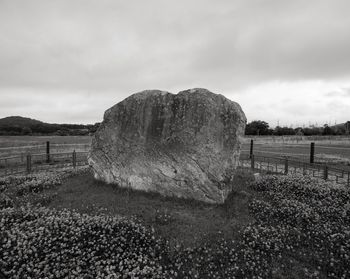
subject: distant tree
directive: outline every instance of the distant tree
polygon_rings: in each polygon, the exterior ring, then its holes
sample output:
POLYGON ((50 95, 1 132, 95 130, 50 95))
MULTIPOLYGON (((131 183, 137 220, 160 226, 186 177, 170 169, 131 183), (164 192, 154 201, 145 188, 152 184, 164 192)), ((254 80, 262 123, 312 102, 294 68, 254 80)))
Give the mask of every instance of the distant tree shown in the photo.
POLYGON ((302 127, 298 127, 294 129, 295 133, 295 135, 302 136, 304 135, 304 131, 302 127))
POLYGON ((345 134, 349 135, 350 131, 350 121, 347 121, 344 126, 345 132, 345 134))
POLYGON ((69 135, 69 131, 65 130, 59 130, 55 132, 55 135, 62 136, 68 136, 69 135))
POLYGON ((333 135, 334 133, 333 129, 329 126, 326 124, 325 123, 323 130, 323 135, 333 135))
POLYGON ((5 135, 21 135, 22 133, 22 128, 17 126, 13 126, 3 125, 0 129, 2 134, 5 135))
POLYGON ((22 129, 22 135, 31 135, 32 133, 32 131, 30 127, 25 127, 23 128, 22 129))
POLYGON ((346 133, 345 124, 344 126, 332 127, 333 133, 336 135, 345 135, 346 133))
POLYGON ((274 134, 279 136, 286 135, 295 135, 295 130, 292 128, 287 127, 283 127, 277 126, 274 130, 274 134))
POLYGON ((303 128, 303 131, 305 136, 318 135, 322 135, 322 131, 323 129, 319 127, 306 127, 308 128, 303 128))
POLYGON ((267 122, 259 120, 255 120, 257 121, 253 121, 247 124, 246 127, 245 134, 248 135, 268 135, 272 134, 272 130, 270 128, 269 130, 269 125, 267 122))
POLYGON ((87 125, 90 133, 92 134, 96 132, 99 127, 101 123, 98 122, 93 125, 87 125))

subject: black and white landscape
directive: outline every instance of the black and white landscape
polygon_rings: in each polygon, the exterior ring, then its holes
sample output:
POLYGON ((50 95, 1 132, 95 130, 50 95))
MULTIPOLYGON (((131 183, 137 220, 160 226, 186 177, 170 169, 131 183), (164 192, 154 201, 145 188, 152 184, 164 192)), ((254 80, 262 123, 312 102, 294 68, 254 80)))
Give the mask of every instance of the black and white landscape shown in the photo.
POLYGON ((0 278, 175 278, 350 278, 350 31, 349 2, 345 0, 295 0, 151 1, 91 0, 0 0, 0 278))

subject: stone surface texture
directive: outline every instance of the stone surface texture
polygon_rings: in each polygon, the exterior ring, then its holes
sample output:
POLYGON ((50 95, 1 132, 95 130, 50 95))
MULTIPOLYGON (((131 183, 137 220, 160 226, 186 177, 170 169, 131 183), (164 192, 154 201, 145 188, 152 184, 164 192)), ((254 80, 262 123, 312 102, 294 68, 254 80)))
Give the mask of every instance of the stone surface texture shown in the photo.
POLYGON ((231 189, 231 182, 238 162, 241 144, 240 140, 244 133, 246 118, 240 106, 221 95, 215 94, 205 89, 196 88, 184 91, 177 94, 156 90, 148 90, 134 94, 109 109, 105 112, 103 121, 92 141, 92 148, 88 158, 96 179, 126 187, 141 190, 158 192, 163 195, 189 198, 212 203, 223 203, 231 189))

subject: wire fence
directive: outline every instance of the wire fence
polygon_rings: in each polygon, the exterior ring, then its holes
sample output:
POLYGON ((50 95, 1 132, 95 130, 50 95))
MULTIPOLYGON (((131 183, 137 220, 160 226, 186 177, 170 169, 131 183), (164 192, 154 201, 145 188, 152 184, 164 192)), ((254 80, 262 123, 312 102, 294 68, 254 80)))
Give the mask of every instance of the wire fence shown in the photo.
POLYGON ((31 145, 27 145, 11 147, 0 147, 0 157, 24 156, 27 154, 34 154, 47 153, 48 148, 50 153, 62 153, 69 152, 75 150, 78 152, 87 152, 91 149, 91 145, 87 143, 63 143, 65 144, 45 142, 47 143, 43 143, 31 145))
POLYGON ((0 158, 0 177, 4 176, 20 174, 28 174, 34 172, 42 171, 50 169, 58 168, 71 167, 75 168, 79 166, 83 166, 88 164, 87 157, 88 152, 78 152, 74 151, 72 152, 50 153, 51 154, 44 153, 36 154, 32 154, 12 156, 0 158))
POLYGON ((281 136, 272 135, 266 136, 259 135, 259 136, 250 135, 244 137, 243 140, 244 143, 249 143, 250 139, 253 139, 257 143, 269 143, 296 144, 309 144, 312 142, 322 143, 336 145, 350 144, 350 139, 349 135, 332 135, 328 136, 324 135, 304 136, 299 135, 281 136))
POLYGON ((240 157, 240 161, 239 164, 241 167, 250 168, 255 171, 262 173, 279 174, 293 174, 308 175, 318 179, 323 180, 334 182, 334 183, 343 185, 350 186, 350 171, 327 164, 311 163, 299 160, 291 159, 287 157, 274 157, 262 155, 253 155, 242 153, 240 157))
MULTIPOLYGON (((282 174, 295 174, 308 175, 320 179, 334 182, 335 183, 350 186, 350 170, 345 169, 326 164, 314 163, 309 163, 305 161, 293 159, 286 157, 276 157, 259 154, 248 154, 243 152, 240 157, 239 165, 246 168, 250 168, 255 171, 263 173, 282 174)), ((71 152, 45 153, 10 156, 1 158, 0 159, 0 176, 14 175, 19 174, 27 174, 50 169, 66 167, 71 167, 75 168, 79 166, 83 166, 88 164, 87 157, 88 151, 71 152)))

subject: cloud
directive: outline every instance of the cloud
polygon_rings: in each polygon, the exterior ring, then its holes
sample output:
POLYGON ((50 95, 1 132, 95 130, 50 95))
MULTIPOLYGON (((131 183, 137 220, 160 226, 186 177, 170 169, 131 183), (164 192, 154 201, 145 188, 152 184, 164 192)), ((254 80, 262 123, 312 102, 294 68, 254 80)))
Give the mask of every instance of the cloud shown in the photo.
MULTIPOLYGON (((343 9, 350 8, 350 4, 343 2, 337 2, 333 5, 328 1, 291 1, 287 6, 285 1, 280 1, 278 5, 275 0, 273 8, 269 5, 262 5, 257 9, 248 5, 231 14, 229 22, 224 25, 227 30, 214 32, 208 41, 202 44, 202 48, 196 52, 196 58, 193 64, 193 71, 199 71, 208 76, 212 75, 221 76, 223 81, 231 77, 231 82, 244 85, 275 80, 283 80, 287 81, 315 79, 327 79, 350 78, 350 57, 347 53, 350 46, 350 18, 346 16, 343 9)), ((261 1, 267 3, 271 3, 274 1, 261 1)))
MULTIPOLYGON (((47 117, 40 107, 42 98, 58 104, 63 103, 62 108, 54 106, 56 122, 91 121, 110 106, 131 94, 146 89, 158 88, 173 92, 194 87, 205 87, 216 92, 246 100, 245 94, 253 88, 264 88, 282 83, 286 84, 278 95, 261 91, 265 99, 279 104, 298 83, 310 84, 321 79, 324 91, 328 83, 341 85, 350 79, 350 57, 347 52, 350 47, 350 18, 347 13, 350 7, 349 1, 316 0, 304 1, 257 0, 249 1, 239 0, 201 1, 200 6, 196 0, 165 1, 157 0, 143 1, 99 0, 31 0, 0 0, 0 103, 10 104, 0 115, 14 114, 21 108, 23 114, 29 113, 32 106, 36 107, 35 111, 42 111, 41 119, 47 117), (76 101, 76 112, 70 113, 72 101, 76 101), (5 92, 17 92, 9 97, 5 92), (21 105, 24 98, 26 102, 21 105)), ((304 98, 298 99, 295 94, 294 103, 301 103, 304 98)), ((262 108, 264 102, 255 105, 262 108)), ((283 117, 271 112, 274 117, 283 117)), ((267 101, 264 108, 268 110, 267 101)))
POLYGON ((319 125, 327 123, 332 124, 345 122, 349 120, 350 98, 345 98, 338 92, 343 92, 343 88, 350 86, 350 81, 341 83, 339 82, 327 82, 319 80, 311 81, 287 82, 275 82, 266 83, 249 88, 238 94, 225 93, 229 98, 237 101, 241 104, 248 117, 248 121, 263 119, 273 127, 277 125, 293 125, 294 127, 318 123, 319 125))

